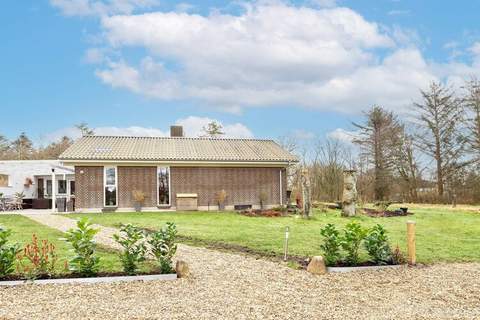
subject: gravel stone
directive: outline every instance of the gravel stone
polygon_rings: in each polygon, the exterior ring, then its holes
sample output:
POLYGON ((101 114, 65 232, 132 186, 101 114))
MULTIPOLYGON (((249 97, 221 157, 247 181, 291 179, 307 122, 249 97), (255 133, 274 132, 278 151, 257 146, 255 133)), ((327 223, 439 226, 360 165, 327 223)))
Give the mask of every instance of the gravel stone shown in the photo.
MULTIPOLYGON (((34 285, 0 288, 0 319, 205 319, 438 319, 480 319, 480 263, 437 264, 432 266, 398 268, 347 273, 332 273, 318 277, 301 270, 293 270, 284 265, 251 257, 183 245, 179 245, 177 258, 187 262, 192 273, 189 278, 166 282, 162 281, 83 285, 34 285)), ((68 224, 69 218, 55 216, 41 218, 46 225, 68 224)), ((103 228, 102 236, 111 231, 116 232, 114 228, 103 228)))

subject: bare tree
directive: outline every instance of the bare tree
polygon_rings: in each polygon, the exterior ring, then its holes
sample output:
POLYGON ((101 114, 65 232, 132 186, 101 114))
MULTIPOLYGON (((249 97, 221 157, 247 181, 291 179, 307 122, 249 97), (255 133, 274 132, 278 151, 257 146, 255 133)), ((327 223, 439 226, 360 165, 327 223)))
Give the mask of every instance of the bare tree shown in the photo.
POLYGON ((311 166, 312 192, 312 197, 316 200, 340 201, 342 196, 343 170, 349 167, 350 154, 349 151, 339 140, 328 139, 324 141, 318 141, 315 148, 313 161, 311 166))
POLYGON ((406 194, 408 201, 412 202, 416 202, 418 198, 418 183, 421 176, 421 171, 419 167, 412 136, 404 133, 404 137, 400 141, 399 147, 393 154, 395 161, 395 170, 401 181, 402 190, 404 195, 406 194))
POLYGON ((423 101, 419 103, 413 103, 418 114, 417 119, 419 130, 415 140, 420 150, 430 157, 434 158, 436 175, 437 193, 438 197, 442 199, 444 195, 446 179, 447 181, 460 163, 464 152, 465 141, 462 137, 459 127, 462 117, 462 109, 459 101, 451 90, 445 87, 440 83, 432 82, 428 91, 421 91, 423 101))
POLYGON ((64 136, 57 142, 53 142, 44 148, 39 148, 36 153, 36 158, 44 160, 49 159, 58 159, 58 158, 62 152, 63 153, 73 142, 73 140, 66 136, 64 136))
POLYGON ((25 132, 22 132, 18 138, 12 142, 12 143, 11 147, 14 153, 17 160, 24 160, 31 159, 34 151, 33 144, 32 142, 28 137, 25 132))
POLYGON ((465 122, 467 130, 465 137, 469 150, 473 156, 474 160, 478 163, 480 163, 480 82, 477 78, 473 78, 466 82, 465 88, 467 92, 463 100, 464 106, 466 110, 465 122))
POLYGON ((392 173, 394 167, 395 161, 393 154, 397 152, 398 148, 401 143, 403 128, 396 116, 391 112, 389 112, 378 106, 374 106, 371 110, 366 113, 365 123, 361 124, 353 123, 353 125, 359 129, 359 135, 352 140, 362 148, 362 156, 368 159, 373 168, 374 176, 374 196, 375 200, 385 200, 389 195, 392 173))
POLYGON ((0 159, 8 159, 9 157, 10 146, 10 142, 5 136, 1 135, 0 136, 0 159))

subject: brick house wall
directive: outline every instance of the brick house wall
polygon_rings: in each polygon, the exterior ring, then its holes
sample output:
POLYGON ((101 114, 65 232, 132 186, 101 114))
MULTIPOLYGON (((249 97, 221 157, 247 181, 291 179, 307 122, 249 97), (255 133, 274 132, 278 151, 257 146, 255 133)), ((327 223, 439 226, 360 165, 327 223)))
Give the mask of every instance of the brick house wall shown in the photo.
MULTIPOLYGON (((260 193, 264 192, 267 196, 266 205, 280 205, 280 171, 282 171, 282 192, 283 202, 286 202, 287 177, 285 168, 237 167, 172 167, 170 168, 171 182, 171 206, 176 207, 176 193, 198 193, 198 205, 204 207, 217 205, 216 194, 223 189, 227 192, 226 206, 242 204, 260 205, 260 193)), ((143 207, 157 207, 157 166, 148 167, 144 166, 133 167, 117 166, 118 191, 118 208, 130 208, 134 206, 132 195, 132 190, 143 190, 146 194, 146 201, 143 207)), ((103 208, 103 167, 75 166, 76 192, 76 207, 80 209, 96 209, 103 208)))
POLYGON ((286 170, 279 168, 253 168, 249 167, 241 168, 234 167, 230 168, 218 167, 171 167, 172 206, 175 206, 175 195, 178 193, 198 193, 198 206, 217 206, 216 194, 223 189, 227 192, 226 206, 242 204, 260 205, 260 193, 263 191, 267 196, 266 204, 271 205, 276 205, 280 204, 280 170, 282 170, 283 199, 284 203, 286 199, 286 170))
POLYGON ((85 166, 83 167, 75 167, 75 183, 76 187, 75 196, 75 204, 76 208, 102 208, 104 203, 103 198, 103 167, 101 166, 97 167, 85 166))
POLYGON ((118 178, 118 207, 123 208, 130 208, 134 207, 134 202, 132 194, 133 190, 139 190, 145 192, 145 202, 142 207, 157 207, 157 194, 156 190, 157 186, 156 179, 157 171, 157 167, 124 167, 118 166, 117 170, 118 178))

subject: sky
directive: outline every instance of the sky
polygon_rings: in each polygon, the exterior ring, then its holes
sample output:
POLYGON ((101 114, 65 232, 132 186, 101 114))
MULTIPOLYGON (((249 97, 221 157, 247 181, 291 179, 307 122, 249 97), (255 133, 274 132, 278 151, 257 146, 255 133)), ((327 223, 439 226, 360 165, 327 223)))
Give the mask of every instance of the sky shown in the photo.
POLYGON ((480 74, 480 1, 386 0, 225 1, 215 0, 191 1, 139 0, 5 0, 0 11, 0 88, 1 134, 11 139, 25 131, 39 146, 54 141, 64 135, 79 136, 74 124, 86 122, 100 134, 125 135, 166 135, 171 124, 184 125, 187 135, 195 137, 206 123, 213 120, 221 122, 228 137, 254 138, 274 138, 292 136, 306 141, 327 138, 345 139, 353 121, 360 121, 363 112, 375 104, 403 115, 419 97, 419 89, 426 89, 431 81, 441 81, 455 88, 461 88, 463 79, 480 74))

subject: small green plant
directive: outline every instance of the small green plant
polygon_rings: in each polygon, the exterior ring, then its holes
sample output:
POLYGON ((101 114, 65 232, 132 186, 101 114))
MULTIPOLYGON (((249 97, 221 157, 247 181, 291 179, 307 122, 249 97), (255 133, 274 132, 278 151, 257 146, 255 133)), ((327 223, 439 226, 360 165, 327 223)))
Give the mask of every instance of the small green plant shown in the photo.
POLYGON ((359 251, 362 242, 366 235, 367 231, 359 224, 355 222, 351 222, 345 226, 344 233, 341 243, 342 248, 346 251, 346 263, 353 266, 358 265, 359 261, 359 251))
POLYGON ((18 243, 12 244, 7 243, 11 234, 11 230, 0 226, 0 279, 14 272, 15 268, 15 260, 17 255, 20 251, 20 246, 18 243))
POLYGON ((177 250, 177 246, 175 242, 177 233, 176 224, 168 222, 162 229, 156 232, 151 233, 149 237, 148 242, 150 244, 153 255, 154 255, 159 263, 162 274, 175 272, 172 266, 172 259, 177 250))
POLYGON ((100 230, 92 228, 92 225, 88 218, 83 218, 77 222, 77 229, 71 229, 67 231, 65 240, 72 245, 75 256, 69 261, 68 266, 70 271, 86 276, 92 276, 96 275, 98 271, 100 258, 96 256, 96 244, 94 240, 94 237, 98 232, 100 230))
POLYGON ((130 275, 136 275, 138 268, 138 264, 144 261, 147 248, 145 244, 145 236, 143 231, 139 228, 131 224, 121 225, 120 232, 124 235, 119 235, 117 234, 113 235, 114 240, 122 246, 123 250, 120 254, 121 263, 125 272, 130 275))
POLYGON ((23 250, 23 253, 19 253, 17 256, 18 266, 19 271, 25 274, 28 279, 36 279, 45 276, 49 277, 54 274, 56 263, 58 259, 56 252, 56 248, 54 244, 45 239, 39 243, 37 235, 33 234, 31 243, 27 244, 23 250), (29 262, 26 265, 25 261, 29 262))
POLYGON ((341 248, 341 241, 340 237, 339 232, 333 224, 328 224, 320 230, 320 234, 321 234, 323 238, 323 242, 320 247, 323 252, 326 264, 330 266, 335 265, 341 258, 340 250, 341 248))
POLYGON ((379 265, 383 265, 389 263, 392 259, 392 251, 390 246, 388 242, 387 232, 384 227, 379 224, 377 224, 369 230, 367 235, 365 238, 364 246, 369 255, 374 263, 379 265))

